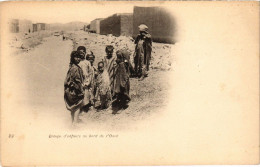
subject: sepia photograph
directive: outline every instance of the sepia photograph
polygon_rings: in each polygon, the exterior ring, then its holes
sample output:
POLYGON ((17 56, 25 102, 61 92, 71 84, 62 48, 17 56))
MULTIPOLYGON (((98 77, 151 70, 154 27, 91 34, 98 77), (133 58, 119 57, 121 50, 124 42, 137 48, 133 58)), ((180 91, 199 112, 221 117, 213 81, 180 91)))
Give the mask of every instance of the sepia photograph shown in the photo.
POLYGON ((10 35, 9 45, 13 56, 20 59, 19 80, 26 85, 24 95, 21 100, 23 104, 40 109, 39 113, 45 113, 44 117, 49 121, 61 121, 59 126, 70 126, 69 118, 75 128, 93 128, 126 130, 137 122, 155 115, 161 109, 167 105, 168 94, 170 87, 168 77, 173 68, 173 57, 175 23, 172 14, 164 7, 142 7, 130 5, 127 10, 113 9, 107 14, 91 12, 91 18, 84 14, 84 20, 80 21, 64 17, 62 21, 71 21, 58 24, 58 20, 51 20, 47 23, 37 18, 27 19, 9 19, 10 35), (50 107, 47 111, 44 107, 50 107))
POLYGON ((81 1, 53 2, 0 2, 1 98, 1 165, 6 166, 32 166, 119 165, 251 165, 259 163, 259 2, 164 2, 140 1, 126 2, 99 1, 85 2, 81 1))

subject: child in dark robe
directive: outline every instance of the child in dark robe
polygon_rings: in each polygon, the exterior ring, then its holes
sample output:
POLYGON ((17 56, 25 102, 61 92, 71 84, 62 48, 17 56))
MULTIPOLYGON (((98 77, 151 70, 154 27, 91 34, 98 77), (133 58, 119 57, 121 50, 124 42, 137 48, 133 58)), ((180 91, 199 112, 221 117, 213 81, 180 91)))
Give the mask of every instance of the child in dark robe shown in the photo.
POLYGON ((74 51, 71 53, 70 66, 70 67, 67 73, 67 75, 64 84, 64 98, 66 106, 66 107, 71 113, 72 123, 77 122, 78 122, 80 109, 83 105, 84 94, 83 83, 83 72, 81 68, 78 65, 81 60, 81 57, 78 51, 74 51))
POLYGON ((123 50, 120 50, 116 52, 117 57, 116 61, 117 65, 115 68, 115 75, 114 88, 114 92, 116 97, 116 101, 114 101, 122 107, 125 107, 127 104, 131 99, 129 95, 130 85, 129 77, 130 73, 129 66, 129 60, 127 56, 123 50))

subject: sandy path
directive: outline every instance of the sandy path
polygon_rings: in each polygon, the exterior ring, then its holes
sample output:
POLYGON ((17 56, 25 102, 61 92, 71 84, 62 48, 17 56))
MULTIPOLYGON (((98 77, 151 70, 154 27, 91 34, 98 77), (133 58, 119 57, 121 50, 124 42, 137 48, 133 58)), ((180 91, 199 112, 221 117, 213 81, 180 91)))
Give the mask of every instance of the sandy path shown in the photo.
POLYGON ((68 121, 67 117, 69 113, 66 111, 63 99, 63 89, 64 79, 66 75, 68 69, 69 59, 70 53, 72 49, 72 42, 68 40, 63 42, 61 37, 56 37, 52 36, 44 39, 43 43, 27 53, 25 53, 18 55, 13 55, 11 61, 14 61, 16 65, 16 69, 12 69, 12 74, 9 76, 16 76, 14 77, 9 77, 10 81, 8 81, 15 84, 12 91, 17 92, 16 100, 23 110, 24 111, 20 111, 25 118, 23 123, 29 125, 34 124, 36 128, 37 126, 46 127, 46 129, 53 124, 57 124, 58 121, 63 125, 63 120, 68 121))
MULTIPOLYGON (((12 72, 16 73, 19 72, 18 78, 12 78, 17 81, 9 81, 15 83, 19 81, 15 91, 21 93, 16 98, 23 110, 27 109, 23 116, 25 119, 21 123, 29 126, 33 125, 37 129, 44 129, 49 130, 53 127, 66 130, 70 129, 70 113, 66 110, 63 98, 63 84, 68 68, 69 60, 69 56, 72 49, 72 43, 70 40, 64 41, 59 37, 53 37, 55 36, 46 38, 43 43, 27 53, 19 55, 15 55, 13 61, 17 61, 17 68, 12 72)), ((132 100, 127 109, 113 112, 111 108, 98 112, 94 109, 92 107, 88 113, 82 113, 80 117, 83 121, 75 128, 81 130, 85 129, 110 130, 119 130, 123 129, 136 128, 137 124, 154 115, 150 113, 158 113, 166 103, 167 89, 170 87, 165 76, 170 72, 152 70, 148 78, 140 82, 132 78, 130 79, 131 85, 130 95, 132 100)), ((103 55, 96 55, 96 59, 100 59, 103 55)))

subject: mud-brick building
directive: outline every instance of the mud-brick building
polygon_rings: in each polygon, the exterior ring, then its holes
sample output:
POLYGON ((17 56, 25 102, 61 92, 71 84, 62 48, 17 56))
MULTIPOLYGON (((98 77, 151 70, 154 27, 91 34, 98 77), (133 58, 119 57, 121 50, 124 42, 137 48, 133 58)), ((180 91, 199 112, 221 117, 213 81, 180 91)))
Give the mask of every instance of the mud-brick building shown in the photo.
POLYGON ((37 23, 37 31, 44 30, 46 29, 46 24, 44 23, 37 23))
POLYGON ((98 34, 100 34, 100 21, 104 20, 102 19, 104 18, 98 18, 96 19, 92 21, 91 20, 90 27, 90 31, 94 32, 98 34))
POLYGON ((8 22, 9 26, 9 29, 11 33, 18 33, 19 31, 19 20, 17 19, 12 19, 8 22))
POLYGON ((121 36, 119 35, 128 36, 132 36, 133 32, 133 14, 127 13, 123 13, 121 14, 115 14, 105 19, 100 22, 100 34, 104 35, 111 34, 115 36, 121 36))
POLYGON ((37 24, 33 24, 33 32, 36 32, 37 30, 37 24))
POLYGON ((16 33, 27 33, 32 32, 33 28, 33 25, 31 21, 29 20, 23 20, 15 19, 11 19, 9 23, 10 29, 11 32, 16 33))
POLYGON ((19 20, 19 32, 27 33, 32 32, 33 27, 32 26, 32 21, 28 20, 19 20))
POLYGON ((133 37, 135 38, 139 32, 138 26, 141 24, 144 24, 148 26, 149 30, 149 32, 152 36, 153 41, 157 42, 170 43, 175 43, 174 37, 175 27, 175 23, 174 18, 166 9, 159 7, 136 7, 135 5, 133 15, 133 37))

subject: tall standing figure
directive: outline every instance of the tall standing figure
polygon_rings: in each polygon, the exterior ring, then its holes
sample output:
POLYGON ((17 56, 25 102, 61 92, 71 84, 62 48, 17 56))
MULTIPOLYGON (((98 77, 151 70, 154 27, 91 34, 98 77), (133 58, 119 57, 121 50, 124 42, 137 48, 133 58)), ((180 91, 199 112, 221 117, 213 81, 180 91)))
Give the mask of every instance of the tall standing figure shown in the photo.
POLYGON ((78 122, 80 109, 82 107, 83 103, 84 96, 83 83, 83 72, 81 68, 78 65, 81 60, 81 57, 79 53, 80 52, 74 51, 71 53, 70 60, 70 65, 64 84, 64 98, 66 106, 66 107, 71 113, 72 123, 77 122, 78 122))
POLYGON ((136 46, 135 49, 134 64, 135 62, 135 71, 137 76, 140 77, 140 80, 143 80, 145 76, 146 77, 148 76, 149 66, 151 57, 152 45, 152 41, 151 36, 148 32, 148 28, 146 25, 142 24, 139 26, 139 30, 140 34, 137 37, 135 41, 136 46))
POLYGON ((114 89, 113 91, 114 85, 115 72, 116 60, 116 56, 113 55, 114 47, 111 45, 107 45, 105 51, 106 51, 106 55, 103 60, 104 64, 104 68, 107 72, 109 76, 110 83, 110 87, 112 96, 114 96, 114 89))

